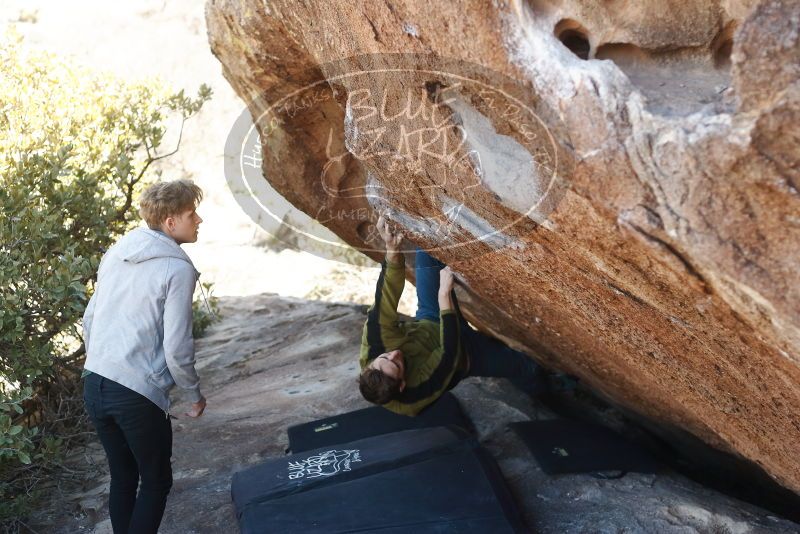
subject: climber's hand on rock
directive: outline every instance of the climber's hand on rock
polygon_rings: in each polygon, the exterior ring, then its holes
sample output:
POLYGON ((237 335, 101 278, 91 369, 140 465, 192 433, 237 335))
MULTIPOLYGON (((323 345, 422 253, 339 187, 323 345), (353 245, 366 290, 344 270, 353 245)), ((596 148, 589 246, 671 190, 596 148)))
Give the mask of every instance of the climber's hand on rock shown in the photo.
POLYGON ((450 267, 445 267, 440 272, 440 284, 438 294, 438 301, 440 310, 444 311, 453 309, 453 304, 451 296, 451 291, 453 286, 454 280, 453 272, 451 271, 450 267))
POLYGON ((382 214, 378 220, 376 226, 380 235, 384 242, 386 249, 387 260, 395 261, 400 253, 400 245, 404 237, 402 233, 391 228, 387 219, 382 214))
POLYGON ((454 283, 454 274, 449 266, 444 268, 440 272, 440 279, 439 294, 441 295, 445 294, 449 295, 453 287, 454 283))

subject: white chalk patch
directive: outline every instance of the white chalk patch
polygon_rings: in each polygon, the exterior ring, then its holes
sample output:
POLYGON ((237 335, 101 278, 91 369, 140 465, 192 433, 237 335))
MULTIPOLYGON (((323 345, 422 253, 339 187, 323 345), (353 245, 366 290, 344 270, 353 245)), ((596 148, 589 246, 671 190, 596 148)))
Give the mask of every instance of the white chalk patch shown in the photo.
POLYGON ((527 149, 512 137, 498 133, 490 120, 460 97, 453 97, 449 102, 449 107, 461 118, 461 126, 466 133, 464 148, 470 155, 482 185, 499 197, 500 202, 521 214, 525 214, 540 202, 543 193, 547 188, 546 180, 550 180, 547 173, 540 173, 536 161, 527 149))
POLYGON ((413 24, 408 22, 404 22, 403 25, 403 29, 404 33, 413 37, 419 37, 419 32, 417 26, 413 24))
POLYGON ((490 223, 462 203, 458 203, 453 199, 445 195, 440 195, 440 200, 442 203, 442 210, 452 223, 476 239, 487 244, 494 249, 509 247, 520 249, 525 248, 523 243, 494 228, 490 223))

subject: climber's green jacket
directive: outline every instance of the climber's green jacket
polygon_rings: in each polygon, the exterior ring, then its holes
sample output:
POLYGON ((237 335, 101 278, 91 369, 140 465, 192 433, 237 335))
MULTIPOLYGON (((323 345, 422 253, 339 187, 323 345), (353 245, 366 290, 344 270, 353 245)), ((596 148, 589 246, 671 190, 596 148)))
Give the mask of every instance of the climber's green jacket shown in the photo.
POLYGON ((384 260, 376 289, 374 304, 369 308, 368 317, 363 330, 360 359, 360 365, 362 370, 375 358, 386 352, 400 348, 404 356, 406 386, 397 399, 391 401, 383 406, 396 413, 413 416, 440 397, 446 391, 454 387, 467 372, 469 360, 462 345, 460 331, 462 327, 457 305, 454 300, 454 309, 440 311, 440 323, 425 319, 409 321, 399 321, 397 308, 405 282, 404 260, 401 254, 399 262, 384 260))

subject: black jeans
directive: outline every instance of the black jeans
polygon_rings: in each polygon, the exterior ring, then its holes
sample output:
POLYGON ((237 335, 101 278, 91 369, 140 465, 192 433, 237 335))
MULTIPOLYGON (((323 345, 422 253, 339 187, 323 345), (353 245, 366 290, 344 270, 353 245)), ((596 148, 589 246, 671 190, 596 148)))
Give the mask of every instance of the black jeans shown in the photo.
POLYGON ((462 336, 462 341, 465 345, 470 359, 470 368, 467 376, 496 377, 508 378, 513 384, 523 391, 531 395, 537 395, 545 392, 547 388, 545 373, 544 369, 531 358, 524 354, 509 347, 499 340, 472 329, 463 319, 461 324, 462 336))
POLYGON ((114 534, 148 534, 157 532, 165 509, 167 497, 172 485, 171 455, 172 451, 172 432, 171 423, 165 412, 145 397, 115 382, 91 372, 84 380, 84 399, 87 412, 96 430, 107 455, 111 476, 109 508, 114 534))

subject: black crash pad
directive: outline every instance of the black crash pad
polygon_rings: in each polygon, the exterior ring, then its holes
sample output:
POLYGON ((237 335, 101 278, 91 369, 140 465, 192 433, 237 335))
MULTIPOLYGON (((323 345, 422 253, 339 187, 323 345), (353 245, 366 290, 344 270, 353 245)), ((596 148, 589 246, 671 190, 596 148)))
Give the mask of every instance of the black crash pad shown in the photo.
POLYGON ((378 435, 416 428, 428 428, 440 426, 456 426, 466 430, 471 426, 468 419, 463 412, 457 399, 447 391, 434 403, 414 417, 399 415, 380 406, 374 406, 315 421, 289 427, 287 431, 289 442, 288 450, 295 453, 378 435))
POLYGON ((471 437, 455 428, 439 428, 415 429, 377 436, 271 460, 233 475, 232 495, 241 532, 245 534, 274 532, 333 533, 356 532, 413 533, 497 533, 526 531, 495 462, 471 437))
POLYGON ((535 457, 541 468, 546 474, 585 473, 607 471, 654 473, 659 469, 658 463, 641 447, 606 427, 589 423, 565 419, 530 421, 515 423, 510 425, 525 443, 535 457))

